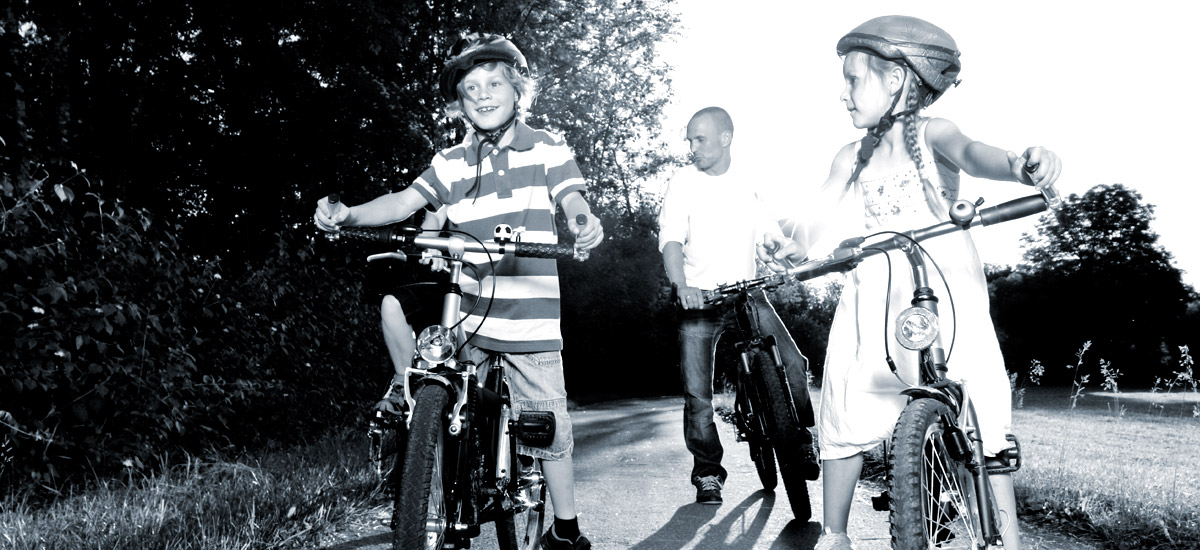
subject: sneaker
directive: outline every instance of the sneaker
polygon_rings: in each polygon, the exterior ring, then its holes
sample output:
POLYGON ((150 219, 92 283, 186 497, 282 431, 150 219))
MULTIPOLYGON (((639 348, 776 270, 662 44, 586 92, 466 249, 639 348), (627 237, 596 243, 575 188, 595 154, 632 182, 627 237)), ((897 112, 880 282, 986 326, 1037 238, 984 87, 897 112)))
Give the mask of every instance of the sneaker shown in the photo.
POLYGON ((813 444, 809 443, 802 443, 799 448, 800 468, 803 479, 810 481, 818 480, 820 473, 820 463, 813 444))
POLYGON ((854 550, 854 546, 851 540, 846 533, 834 533, 828 528, 826 528, 816 543, 814 550, 854 550))
POLYGON ((589 540, 581 534, 574 542, 560 538, 554 533, 552 526, 541 539, 540 550, 591 550, 591 544, 589 540))
POLYGON ((405 397, 404 380, 402 375, 397 374, 393 378, 381 400, 376 403, 375 409, 381 412, 396 415, 400 414, 406 406, 405 397))
POLYGON ((701 504, 714 505, 720 505, 723 501, 721 494, 723 483, 718 476, 705 476, 700 478, 696 481, 697 489, 697 493, 696 502, 701 504))

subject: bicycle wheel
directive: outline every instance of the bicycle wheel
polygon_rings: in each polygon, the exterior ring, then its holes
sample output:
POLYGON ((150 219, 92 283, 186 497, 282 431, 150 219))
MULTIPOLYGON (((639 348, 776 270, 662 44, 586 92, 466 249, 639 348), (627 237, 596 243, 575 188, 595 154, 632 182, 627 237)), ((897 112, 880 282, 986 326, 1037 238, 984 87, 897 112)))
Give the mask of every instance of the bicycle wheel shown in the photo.
POLYGON ((778 482, 774 451, 765 437, 766 429, 761 416, 761 412, 753 410, 750 405, 751 400, 746 395, 752 389, 746 376, 739 374, 739 389, 737 393, 735 404, 735 416, 738 430, 742 433, 749 447, 750 456, 755 465, 760 480, 765 490, 772 491, 776 488, 778 482))
POLYGON ((380 464, 391 464, 391 466, 386 466, 381 473, 386 494, 391 495, 394 499, 398 498, 405 455, 407 448, 407 429, 401 419, 393 429, 384 429, 380 442, 380 464))
POLYGON ((795 519, 804 522, 810 519, 812 514, 806 477, 812 465, 805 463, 799 447, 805 442, 801 433, 802 428, 793 420, 789 401, 771 354, 758 348, 751 350, 751 372, 762 391, 756 392, 760 401, 758 410, 763 411, 766 415, 770 439, 779 465, 779 469, 795 519))
MULTIPOLYGON (((507 514, 501 519, 496 522, 497 539, 501 550, 534 550, 539 541, 544 525, 544 516, 546 492, 546 486, 544 481, 539 481, 536 485, 522 490, 527 492, 526 497, 537 505, 533 507, 517 513, 507 514)), ((540 462, 530 457, 520 456, 522 466, 521 471, 523 476, 533 474, 535 478, 541 479, 540 462)))
POLYGON ((943 435, 942 416, 950 411, 946 405, 934 399, 925 398, 911 401, 901 415, 894 432, 891 448, 890 499, 890 516, 892 545, 895 550, 974 548, 984 547, 978 526, 973 478, 963 463, 952 459, 947 453, 943 435))
POLYGON ((446 532, 448 524, 443 465, 445 438, 443 426, 443 415, 449 396, 447 389, 434 383, 420 388, 416 394, 406 453, 401 475, 401 485, 397 488, 393 516, 393 550, 432 549, 441 549, 446 540, 446 532))

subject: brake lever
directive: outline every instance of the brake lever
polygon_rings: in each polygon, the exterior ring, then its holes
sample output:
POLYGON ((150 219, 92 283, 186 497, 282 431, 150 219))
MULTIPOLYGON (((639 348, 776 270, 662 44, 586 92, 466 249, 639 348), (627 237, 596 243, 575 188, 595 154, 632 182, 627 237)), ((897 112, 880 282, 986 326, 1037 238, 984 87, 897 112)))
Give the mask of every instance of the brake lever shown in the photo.
POLYGON ((380 253, 369 255, 366 260, 369 262, 386 259, 394 259, 403 262, 407 261, 407 254, 400 251, 392 251, 390 252, 380 253))

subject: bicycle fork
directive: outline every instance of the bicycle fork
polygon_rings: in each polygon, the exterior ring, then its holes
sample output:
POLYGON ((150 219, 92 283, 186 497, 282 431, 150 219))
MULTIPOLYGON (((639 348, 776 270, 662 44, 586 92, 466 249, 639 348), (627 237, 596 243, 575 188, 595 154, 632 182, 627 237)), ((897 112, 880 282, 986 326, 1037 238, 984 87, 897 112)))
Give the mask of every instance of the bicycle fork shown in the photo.
MULTIPOLYGON (((983 442, 975 409, 965 386, 960 384, 949 382, 947 361, 940 331, 921 355, 920 367, 926 371, 922 377, 930 376, 936 385, 948 390, 936 391, 938 396, 924 395, 939 399, 950 406, 951 412, 941 418, 943 429, 943 442, 952 459, 964 464, 971 474, 976 498, 974 503, 979 514, 978 523, 983 540, 989 545, 1000 544, 1001 534, 998 528, 995 500, 986 463, 983 442)), ((916 288, 911 302, 913 306, 928 309, 937 318, 939 314, 937 306, 938 300, 929 284, 928 275, 921 248, 907 244, 901 248, 908 258, 916 288)), ((917 393, 926 393, 925 389, 917 393)))

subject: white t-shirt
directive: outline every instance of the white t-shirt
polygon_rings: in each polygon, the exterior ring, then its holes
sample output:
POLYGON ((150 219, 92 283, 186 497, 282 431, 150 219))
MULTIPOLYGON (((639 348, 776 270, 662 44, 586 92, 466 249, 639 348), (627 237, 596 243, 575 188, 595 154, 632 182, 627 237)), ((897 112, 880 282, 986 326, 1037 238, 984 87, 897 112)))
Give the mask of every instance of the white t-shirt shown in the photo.
POLYGON ((666 191, 659 217, 659 252, 671 241, 682 244, 684 269, 687 285, 703 289, 712 289, 722 284, 753 278, 756 274, 756 246, 765 231, 779 233, 778 226, 767 214, 752 180, 734 168, 738 164, 732 163, 729 170, 720 176, 709 175, 692 166, 687 166, 673 176, 666 191))

